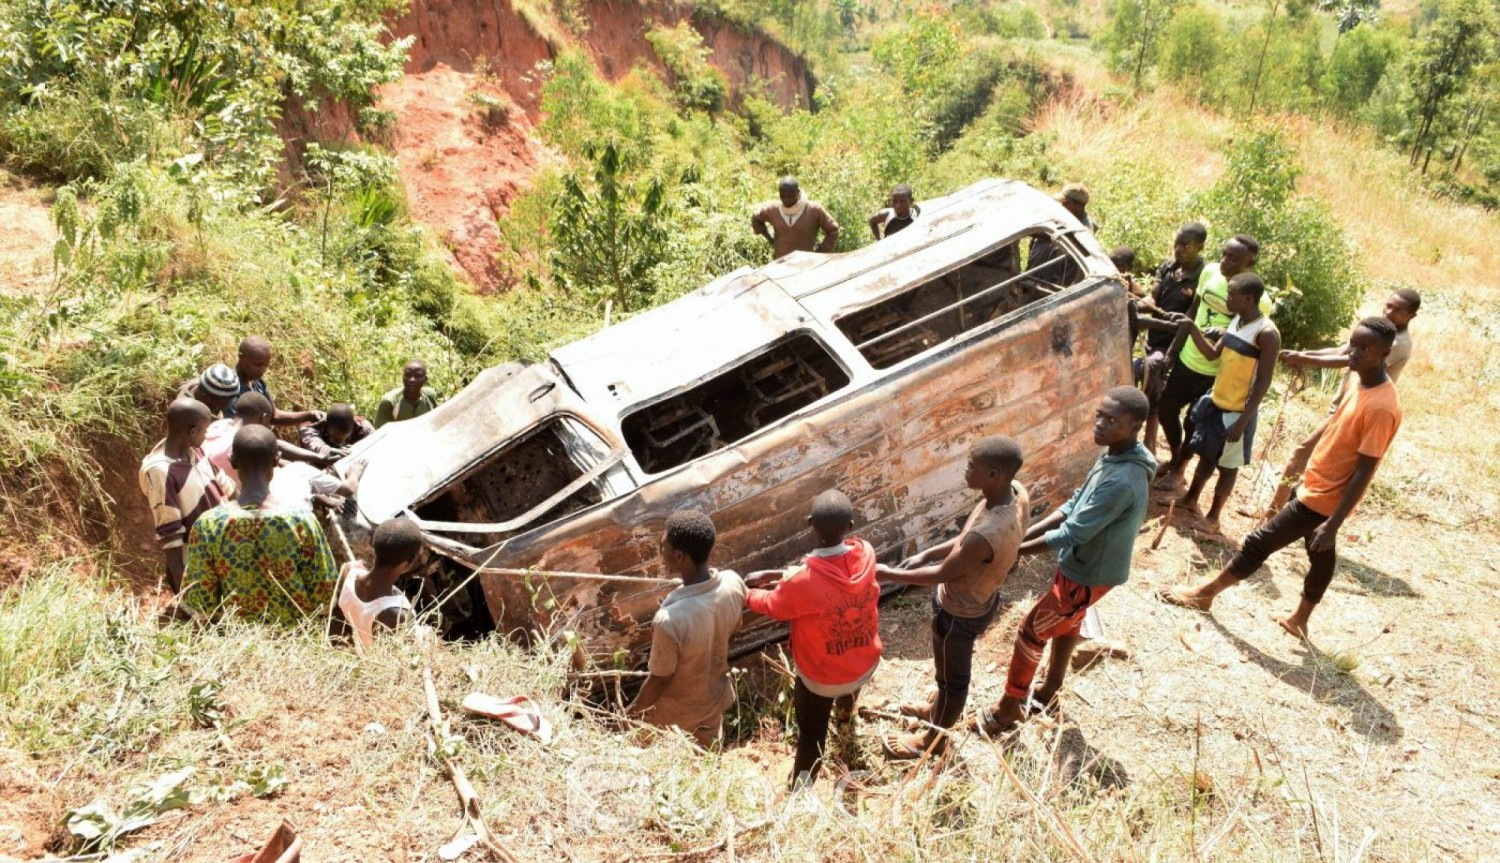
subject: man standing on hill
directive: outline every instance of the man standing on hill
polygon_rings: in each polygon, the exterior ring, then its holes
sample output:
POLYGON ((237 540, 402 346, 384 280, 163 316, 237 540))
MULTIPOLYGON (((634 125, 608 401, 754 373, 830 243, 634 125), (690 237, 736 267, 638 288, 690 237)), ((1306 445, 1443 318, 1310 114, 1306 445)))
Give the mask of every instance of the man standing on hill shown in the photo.
POLYGON ((1206 228, 1200 223, 1194 222, 1181 226, 1174 239, 1173 256, 1161 264, 1158 270, 1156 283, 1149 296, 1139 301, 1140 325, 1147 330, 1144 357, 1136 361, 1136 377, 1151 406, 1145 433, 1145 447, 1154 454, 1156 450, 1159 402, 1175 357, 1170 351, 1176 340, 1177 324, 1188 315, 1197 296, 1198 283, 1206 264, 1200 255, 1206 240, 1206 228))
POLYGON ((998 612, 1000 586, 1016 563, 1018 549, 1027 530, 1030 506, 1027 490, 1013 478, 1023 465, 1022 450, 1012 438, 996 435, 976 442, 969 453, 964 479, 966 487, 982 494, 957 537, 906 560, 898 570, 882 565, 876 569, 880 581, 935 587, 931 630, 936 689, 928 702, 901 706, 901 711, 929 724, 928 730, 884 741, 887 754, 896 759, 915 759, 926 753, 942 755, 949 739, 936 730, 952 728, 964 712, 970 687, 974 647, 998 612))
MULTIPOLYGON (((1387 373, 1393 385, 1398 382, 1400 375, 1412 353, 1413 343, 1408 326, 1419 310, 1421 302, 1420 294, 1413 288, 1402 288, 1393 293, 1384 304, 1384 317, 1396 327, 1396 336, 1386 363, 1387 373)), ((1302 475, 1315 448, 1327 429, 1330 420, 1325 420, 1295 450, 1287 463, 1267 516, 1273 515, 1287 503, 1292 489, 1302 475)), ((1296 368, 1332 368, 1347 367, 1350 344, 1346 343, 1340 346, 1310 351, 1283 351, 1280 356, 1283 364, 1296 368)), ((1330 416, 1350 389, 1350 376, 1346 375, 1330 410, 1330 416)))
POLYGON ((879 211, 870 217, 869 224, 872 233, 877 241, 888 237, 910 226, 920 214, 920 207, 915 206, 912 187, 906 184, 900 184, 893 189, 890 198, 890 206, 879 211))
POLYGON ((987 736, 1010 730, 1034 712, 1051 710, 1061 689, 1088 610, 1113 588, 1128 580, 1135 540, 1148 505, 1150 481, 1157 463, 1138 440, 1149 410, 1145 395, 1133 387, 1123 386, 1109 390, 1096 410, 1093 428, 1094 443, 1106 448, 1074 495, 1058 509, 1030 526, 1017 553, 1023 557, 1051 551, 1058 552, 1058 565, 1050 586, 1020 623, 1001 701, 975 716, 979 730, 987 736), (1052 646, 1045 680, 1034 696, 1030 694, 1043 649, 1049 640, 1052 646))
POLYGON ((840 229, 838 224, 821 204, 807 199, 801 192, 796 178, 788 175, 779 181, 779 200, 766 203, 751 216, 752 230, 773 244, 774 258, 780 258, 794 251, 814 251, 828 254, 835 250, 840 229), (821 244, 817 239, 820 229, 823 235, 821 244))
POLYGON ((1241 273, 1229 281, 1228 310, 1235 315, 1216 343, 1211 343, 1190 320, 1182 323, 1202 356, 1221 363, 1211 393, 1202 397, 1191 410, 1196 430, 1183 447, 1199 454, 1199 464, 1181 506, 1194 511, 1207 480, 1217 466, 1219 474, 1204 527, 1217 533, 1222 510, 1235 484, 1238 469, 1250 461, 1260 405, 1271 384, 1281 343, 1275 324, 1258 307, 1265 288, 1261 278, 1253 273, 1241 273))
POLYGON ((1167 603, 1208 612, 1218 594, 1254 574, 1272 554, 1301 539, 1310 558, 1301 600, 1295 613, 1276 621, 1290 634, 1307 639, 1309 616, 1327 590, 1335 571, 1337 534, 1362 498, 1398 430, 1402 416, 1399 397, 1384 365, 1397 335, 1394 325, 1382 316, 1361 320, 1351 335, 1346 363, 1359 382, 1337 407, 1314 451, 1295 498, 1247 537, 1240 550, 1214 579, 1186 591, 1164 590, 1157 595, 1167 603))
MULTIPOLYGON (((1183 413, 1212 389, 1220 362, 1206 358, 1192 341, 1182 343, 1167 379, 1158 404, 1159 425, 1166 436, 1172 459, 1162 470, 1163 478, 1157 487, 1176 488, 1181 486, 1187 455, 1184 444, 1193 431, 1191 417, 1184 423, 1183 413)), ((1200 330, 1211 337, 1210 330, 1221 330, 1229 324, 1232 316, 1228 309, 1228 280, 1242 273, 1252 270, 1258 258, 1259 243, 1250 235, 1240 234, 1222 243, 1220 262, 1206 265, 1201 272, 1196 297, 1187 315, 1200 330)), ((1271 307, 1264 293, 1259 306, 1263 313, 1270 314, 1271 307)))
POLYGON ((139 484, 148 501, 156 528, 156 538, 164 552, 168 583, 175 594, 181 587, 185 564, 183 546, 193 525, 201 515, 231 497, 236 491, 235 483, 211 464, 200 448, 212 418, 207 406, 196 400, 178 398, 167 411, 167 434, 142 461, 139 473, 139 484))
MULTIPOLYGON (((1078 264, 1065 254, 1050 236, 1042 235, 1033 239, 1027 259, 1027 270, 1033 270, 1059 257, 1063 259, 1063 264, 1051 266, 1038 274, 1042 277, 1060 286, 1072 285, 1082 278, 1082 271, 1078 264)), ((1097 231, 1097 225, 1088 215, 1086 209, 1091 196, 1086 186, 1077 183, 1065 185, 1056 197, 1057 202, 1091 232, 1097 231)))
POLYGON ((388 423, 407 420, 426 414, 437 406, 440 397, 435 391, 426 387, 428 372, 425 362, 414 359, 404 367, 402 377, 402 387, 392 390, 384 395, 378 407, 374 423, 376 429, 388 423))
POLYGON ((224 410, 225 417, 236 416, 239 396, 252 391, 264 396, 274 406, 270 421, 273 426, 288 425, 322 421, 322 413, 315 411, 304 411, 290 412, 277 409, 264 378, 272 358, 272 348, 264 337, 253 335, 244 338, 239 345, 237 362, 235 370, 239 380, 239 392, 224 410))

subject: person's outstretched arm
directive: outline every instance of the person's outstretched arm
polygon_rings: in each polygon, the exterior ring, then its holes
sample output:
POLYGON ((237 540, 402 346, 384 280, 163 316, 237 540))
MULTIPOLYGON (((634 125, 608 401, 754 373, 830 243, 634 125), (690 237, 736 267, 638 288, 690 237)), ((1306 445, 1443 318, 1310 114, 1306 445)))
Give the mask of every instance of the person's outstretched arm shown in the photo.
POLYGON ((881 581, 923 586, 930 586, 952 582, 981 570, 994 554, 987 539, 971 533, 955 546, 940 562, 912 569, 897 569, 881 565, 877 567, 877 576, 881 581))

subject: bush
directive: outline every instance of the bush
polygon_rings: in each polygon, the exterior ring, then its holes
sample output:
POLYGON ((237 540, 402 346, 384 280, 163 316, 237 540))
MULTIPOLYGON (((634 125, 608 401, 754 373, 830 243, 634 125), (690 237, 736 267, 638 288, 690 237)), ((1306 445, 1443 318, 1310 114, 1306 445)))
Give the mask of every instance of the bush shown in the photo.
POLYGON ((1388 72, 1398 67, 1401 56, 1401 39, 1397 34, 1376 26, 1361 26, 1341 35, 1335 45, 1322 79, 1321 89, 1325 103, 1337 113, 1346 117, 1355 117, 1365 107, 1388 72))
POLYGON ((653 50, 667 69, 677 102, 684 109, 717 112, 723 109, 727 98, 728 88, 724 74, 708 62, 709 50, 704 44, 701 36, 690 23, 681 22, 672 27, 658 25, 647 32, 646 37, 653 50))
POLYGON ((1256 131, 1246 130, 1227 147, 1224 173, 1219 182, 1196 200, 1193 209, 1206 215, 1213 245, 1237 233, 1251 233, 1262 245, 1257 269, 1271 291, 1277 307, 1274 316, 1284 343, 1291 349, 1331 344, 1343 335, 1368 284, 1357 263, 1353 248, 1329 208, 1317 199, 1296 196, 1296 183, 1300 170, 1296 164, 1296 150, 1283 129, 1274 126, 1256 131))
POLYGON ((1227 44, 1227 37, 1220 16, 1215 12, 1194 4, 1180 10, 1173 16, 1162 37, 1160 66, 1163 77, 1184 92, 1205 103, 1216 103, 1222 99, 1222 65, 1227 44))

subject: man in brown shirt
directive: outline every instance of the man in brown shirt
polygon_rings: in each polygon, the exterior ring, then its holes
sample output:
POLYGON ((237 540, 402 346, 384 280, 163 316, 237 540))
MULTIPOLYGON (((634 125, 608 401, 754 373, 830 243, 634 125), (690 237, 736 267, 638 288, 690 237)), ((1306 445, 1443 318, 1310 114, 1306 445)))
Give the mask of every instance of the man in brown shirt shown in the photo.
MULTIPOLYGON (((965 484, 983 495, 958 537, 904 561, 901 569, 878 568, 881 581, 937 586, 933 599, 932 642, 937 690, 930 703, 904 706, 903 711, 940 728, 952 728, 964 710, 970 683, 974 645, 996 616, 999 588, 1016 561, 1017 551, 1027 531, 1030 507, 1027 489, 1013 479, 1023 464, 1022 450, 1012 438, 996 435, 978 441, 969 453, 965 484)), ((895 759, 917 758, 930 749, 935 754, 943 752, 948 738, 931 729, 885 742, 886 752, 895 759)))
POLYGON ((747 588, 736 572, 711 570, 706 563, 717 537, 710 517, 699 511, 678 511, 668 517, 661 555, 666 567, 682 580, 682 586, 669 593, 654 617, 652 646, 648 664, 649 678, 626 713, 660 727, 675 726, 691 734, 699 745, 706 747, 721 736, 723 712, 734 702, 734 687, 729 676, 728 649, 730 636, 739 628, 747 588))
POLYGON ((814 251, 827 254, 835 250, 840 226, 822 205, 802 196, 796 177, 786 176, 779 181, 779 201, 767 202, 751 216, 752 230, 772 243, 776 259, 795 251, 814 251), (823 234, 823 241, 818 243, 819 229, 823 234))

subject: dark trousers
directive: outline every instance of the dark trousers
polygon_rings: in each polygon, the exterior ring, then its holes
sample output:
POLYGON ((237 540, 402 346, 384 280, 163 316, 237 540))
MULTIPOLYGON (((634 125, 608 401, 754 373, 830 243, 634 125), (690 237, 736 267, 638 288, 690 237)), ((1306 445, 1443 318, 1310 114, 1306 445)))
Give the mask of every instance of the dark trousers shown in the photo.
POLYGON ((808 689, 799 674, 794 685, 793 704, 797 729, 797 738, 792 783, 794 789, 805 774, 808 785, 815 780, 822 762, 832 709, 836 701, 840 709, 852 713, 857 693, 835 698, 819 695, 808 689))
MULTIPOLYGON (((1244 579, 1251 575, 1274 553, 1299 540, 1309 547, 1313 532, 1326 521, 1327 517, 1309 508, 1294 497, 1289 503, 1247 537, 1241 549, 1227 566, 1228 571, 1237 578, 1244 579)), ((1309 603, 1316 604, 1321 600, 1333 577, 1336 561, 1336 550, 1331 547, 1325 551, 1315 552, 1308 548, 1309 568, 1304 580, 1303 597, 1309 603)))
POLYGON ((1175 458, 1183 458, 1182 448, 1184 441, 1191 437, 1193 426, 1190 416, 1186 418, 1185 427, 1183 413, 1202 396, 1211 390, 1215 380, 1213 376, 1200 374, 1188 368, 1178 358, 1168 376, 1157 406, 1160 427, 1175 458))
POLYGON ((999 604, 998 592, 992 600, 988 611, 979 617, 972 618, 960 617, 951 614, 938 605, 934 591, 932 629, 932 646, 938 695, 933 705, 931 723, 944 728, 952 728, 964 712, 971 682, 974 645, 993 621, 999 604))

